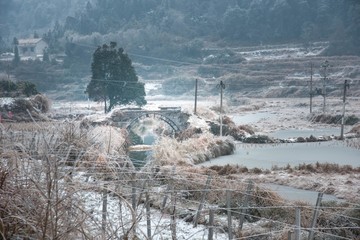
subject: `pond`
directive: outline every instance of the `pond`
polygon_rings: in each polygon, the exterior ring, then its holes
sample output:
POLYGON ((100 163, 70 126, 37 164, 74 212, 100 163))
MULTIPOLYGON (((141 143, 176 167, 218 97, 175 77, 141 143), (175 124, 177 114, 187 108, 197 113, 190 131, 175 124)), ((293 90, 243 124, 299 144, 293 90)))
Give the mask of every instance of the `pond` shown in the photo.
MULTIPOLYGON (((288 200, 293 201, 297 201, 299 200, 307 202, 315 206, 318 195, 318 192, 309 190, 304 190, 291 187, 287 186, 274 184, 266 183, 264 184, 260 184, 261 187, 271 190, 272 192, 276 192, 281 197, 288 200)), ((322 201, 332 201, 343 202, 344 200, 338 198, 332 195, 327 194, 323 194, 322 201)))
POLYGON ((360 150, 352 148, 346 146, 344 142, 338 141, 330 141, 326 142, 306 143, 293 143, 270 145, 242 144, 237 144, 237 149, 233 155, 223 156, 213 159, 213 160, 200 164, 204 166, 221 165, 231 164, 244 166, 248 168, 255 168, 270 169, 275 166, 280 167, 286 167, 288 164, 293 167, 303 163, 308 164, 319 162, 320 163, 333 163, 341 165, 350 165, 354 167, 360 167, 360 150))
MULTIPOLYGON (((275 166, 280 167, 286 167, 288 164, 293 167, 303 163, 308 164, 319 162, 320 163, 333 163, 341 165, 350 165, 354 167, 360 167, 360 150, 352 148, 346 146, 344 142, 338 141, 331 141, 327 142, 305 143, 296 143, 272 145, 238 144, 237 149, 233 155, 224 156, 213 159, 200 165, 204 166, 221 165, 231 164, 244 166, 248 168, 253 168, 270 169, 275 166)), ((316 191, 303 190, 281 185, 273 184, 261 184, 261 186, 277 193, 282 197, 287 200, 293 201, 298 200, 305 201, 315 205, 317 195, 316 191)), ((343 201, 333 196, 324 194, 323 201, 343 201)))

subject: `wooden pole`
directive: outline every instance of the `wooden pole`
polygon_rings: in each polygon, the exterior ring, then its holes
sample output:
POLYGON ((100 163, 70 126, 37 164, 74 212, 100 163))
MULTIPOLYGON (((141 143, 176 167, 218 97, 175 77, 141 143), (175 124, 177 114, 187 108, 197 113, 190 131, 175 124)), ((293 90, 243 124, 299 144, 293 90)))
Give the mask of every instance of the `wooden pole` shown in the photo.
MULTIPOLYGON (((170 188, 171 184, 169 183, 167 187, 167 189, 161 206, 161 211, 163 212, 165 208, 168 197, 168 193, 170 190, 170 188)), ((172 173, 171 176, 174 176, 176 170, 176 166, 174 165, 172 169, 172 173)))
POLYGON ((102 204, 102 231, 104 238, 106 233, 107 217, 107 186, 108 185, 104 184, 102 193, 102 197, 103 201, 102 204))
POLYGON ((288 240, 292 240, 293 231, 292 233, 292 231, 288 231, 288 240))
MULTIPOLYGON (((132 207, 135 215, 137 206, 136 197, 136 174, 135 170, 132 174, 132 183, 131 181, 132 187, 132 207)), ((136 223, 135 222, 132 230, 133 232, 133 236, 136 236, 136 223)))
POLYGON ((318 193, 318 195, 315 207, 313 214, 312 222, 311 223, 310 230, 308 238, 308 240, 313 240, 314 236, 314 229, 316 225, 317 219, 319 214, 319 210, 323 195, 323 193, 318 193))
POLYGON ((170 226, 171 230, 172 240, 177 240, 176 229, 176 199, 175 188, 173 184, 172 188, 171 197, 172 208, 171 206, 171 216, 170 226))
POLYGON ((310 113, 312 113, 312 106, 313 90, 313 84, 312 86, 313 82, 313 64, 311 61, 311 70, 310 74, 311 72, 310 83, 310 113))
POLYGON ((147 190, 146 195, 146 211, 147 227, 147 236, 148 240, 151 240, 152 239, 151 226, 151 220, 150 207, 150 203, 149 194, 147 190))
POLYGON ((202 194, 201 202, 200 203, 196 214, 194 220, 194 227, 197 227, 198 221, 199 218, 204 204, 207 193, 209 191, 209 187, 211 180, 211 175, 209 175, 207 179, 205 188, 202 194))
POLYGON ((136 184, 135 177, 136 179, 136 174, 134 171, 132 174, 132 182, 131 180, 132 188, 132 207, 135 212, 137 206, 135 205, 137 205, 136 202, 136 184))
POLYGON ((223 89, 225 88, 225 84, 221 81, 220 82, 220 93, 221 91, 220 98, 220 136, 223 136, 223 122, 222 124, 223 119, 221 118, 223 118, 222 114, 223 102, 223 89))
POLYGON ((301 212, 299 211, 301 211, 299 207, 296 207, 295 225, 294 232, 295 230, 295 240, 300 240, 301 234, 301 214, 300 216, 301 212))
POLYGON ((226 195, 227 211, 228 228, 228 234, 229 240, 232 240, 232 224, 231 207, 231 192, 228 190, 226 190, 226 195))
POLYGON ((329 62, 327 60, 322 64, 323 72, 324 70, 323 83, 323 87, 322 91, 323 99, 323 112, 325 115, 326 109, 326 94, 327 96, 326 89, 327 72, 327 68, 329 67, 329 62))
POLYGON ((215 209, 211 208, 209 210, 209 225, 208 240, 213 240, 214 230, 214 210, 215 209))
POLYGON ((196 79, 195 82, 195 97, 194 112, 195 116, 197 112, 197 99, 198 85, 198 79, 196 79))
POLYGON ((246 214, 247 210, 248 207, 251 194, 253 182, 250 180, 249 180, 247 188, 246 193, 243 199, 243 209, 242 207, 239 221, 239 226, 240 230, 242 229, 245 217, 245 212, 246 214))
POLYGON ((340 139, 343 140, 344 138, 344 125, 345 113, 346 97, 346 91, 348 87, 349 89, 349 85, 346 79, 344 82, 343 99, 343 106, 342 113, 341 126, 341 130, 340 139))

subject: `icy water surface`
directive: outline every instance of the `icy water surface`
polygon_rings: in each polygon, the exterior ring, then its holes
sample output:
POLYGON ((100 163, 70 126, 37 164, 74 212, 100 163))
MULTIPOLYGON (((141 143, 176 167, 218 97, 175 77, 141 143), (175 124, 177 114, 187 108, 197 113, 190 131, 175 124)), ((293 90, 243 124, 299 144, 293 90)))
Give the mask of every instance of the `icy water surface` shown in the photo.
MULTIPOLYGON (((318 192, 315 191, 298 189, 292 187, 274 184, 267 183, 265 184, 261 184, 261 186, 279 194, 282 198, 292 201, 296 201, 300 199, 309 203, 315 206, 318 195, 318 192)), ((344 201, 332 195, 327 194, 323 194, 322 201, 344 201)))
MULTIPOLYGON (((333 163, 341 165, 350 165, 354 167, 360 167, 360 150, 348 147, 343 142, 337 141, 331 141, 327 142, 305 143, 298 143, 271 145, 239 144, 236 151, 233 155, 219 157, 210 161, 200 164, 204 166, 221 165, 231 164, 245 166, 248 168, 253 168, 270 169, 275 166, 284 167, 288 164, 293 167, 303 163, 308 164, 319 162, 320 163, 333 163)), ((280 185, 272 184, 262 184, 264 187, 276 192, 285 199, 292 201, 296 200, 300 200, 315 204, 317 196, 317 192, 298 189, 280 185)), ((341 200, 331 195, 324 195, 323 200, 326 201, 341 201, 341 200)))
POLYGON ((244 166, 248 168, 254 168, 271 169, 273 166, 284 167, 288 164, 293 167, 303 163, 308 164, 319 162, 320 163, 333 163, 341 165, 350 165, 354 167, 360 167, 360 150, 348 147, 343 142, 337 141, 331 141, 327 142, 305 143, 294 143, 271 145, 239 144, 238 144, 237 149, 233 155, 224 156, 213 159, 213 160, 200 164, 206 166, 232 164, 244 166))

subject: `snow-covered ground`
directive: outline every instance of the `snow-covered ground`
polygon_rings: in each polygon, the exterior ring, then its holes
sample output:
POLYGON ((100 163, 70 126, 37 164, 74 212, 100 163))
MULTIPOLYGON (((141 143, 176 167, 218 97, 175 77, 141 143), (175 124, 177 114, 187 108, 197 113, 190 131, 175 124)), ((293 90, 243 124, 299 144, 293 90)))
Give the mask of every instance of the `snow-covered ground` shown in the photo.
MULTIPOLYGON (((236 124, 246 124, 252 126, 258 134, 274 134, 278 131, 285 131, 290 130, 294 132, 308 131, 312 129, 318 129, 338 128, 340 125, 332 125, 313 123, 308 120, 309 112, 308 99, 290 99, 246 99, 242 105, 232 106, 224 102, 225 115, 232 117, 236 124)), ((279 184, 295 188, 312 190, 331 194, 346 201, 354 202, 360 199, 360 174, 355 172, 351 173, 310 173, 295 171, 277 170, 275 169, 269 172, 260 174, 244 173, 236 176, 232 175, 231 178, 243 181, 250 179, 254 180, 256 184, 271 183, 279 184)), ((129 207, 117 197, 108 195, 108 220, 111 224, 111 228, 123 227, 129 228, 131 224, 131 212, 129 207)), ((171 216, 155 208, 151 208, 151 231, 154 239, 172 239, 171 224, 171 216)), ((210 109, 215 108, 219 105, 217 97, 199 99, 197 107, 198 116, 190 116, 190 121, 193 126, 204 128, 207 119, 218 119, 218 114, 210 109)), ((186 222, 182 219, 176 219, 176 225, 177 239, 208 239, 208 226, 200 224, 194 228, 192 223, 186 222)), ((84 115, 91 115, 96 119, 105 119, 101 104, 84 102, 82 103, 66 103, 62 106, 56 102, 53 111, 60 112, 67 109, 73 112, 81 112, 81 108, 84 115)), ((148 99, 147 109, 156 109, 160 107, 181 107, 183 111, 190 113, 194 112, 194 101, 190 99, 171 99, 158 96, 148 99)), ((84 192, 82 197, 85 198, 87 211, 92 213, 97 222, 101 223, 103 197, 101 192, 84 192)), ((137 233, 140 239, 145 239, 147 232, 146 210, 144 204, 139 204, 136 213, 139 218, 137 224, 137 233)), ((327 104, 327 112, 333 114, 340 114, 342 107, 341 99, 329 98, 327 104)), ((349 99, 346 108, 346 114, 354 114, 360 118, 360 101, 356 99, 349 99)), ((254 223, 245 222, 244 231, 258 229, 267 224, 264 220, 254 223)), ((228 239, 228 235, 221 229, 215 229, 214 239, 228 239)), ((322 112, 322 98, 316 98, 314 102, 314 112, 322 112)), ((216 216, 217 221, 226 225, 226 216, 216 216)), ((350 130, 347 126, 346 131, 350 130)))

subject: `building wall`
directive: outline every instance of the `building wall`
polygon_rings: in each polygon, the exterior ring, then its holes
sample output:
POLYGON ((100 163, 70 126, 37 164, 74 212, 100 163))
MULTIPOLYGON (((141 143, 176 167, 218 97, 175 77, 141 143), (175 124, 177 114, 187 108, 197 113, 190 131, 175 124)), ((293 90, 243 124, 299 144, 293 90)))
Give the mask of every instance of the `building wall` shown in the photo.
POLYGON ((36 43, 37 44, 32 44, 20 45, 18 46, 19 54, 21 58, 25 58, 25 60, 28 58, 34 59, 38 58, 42 59, 44 49, 48 46, 46 42, 42 40, 41 40, 36 43))
POLYGON ((38 42, 35 48, 35 52, 36 56, 41 55, 42 57, 44 50, 44 49, 48 47, 47 43, 46 43, 42 40, 39 42, 38 42))

